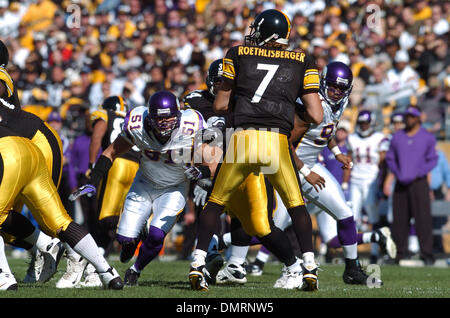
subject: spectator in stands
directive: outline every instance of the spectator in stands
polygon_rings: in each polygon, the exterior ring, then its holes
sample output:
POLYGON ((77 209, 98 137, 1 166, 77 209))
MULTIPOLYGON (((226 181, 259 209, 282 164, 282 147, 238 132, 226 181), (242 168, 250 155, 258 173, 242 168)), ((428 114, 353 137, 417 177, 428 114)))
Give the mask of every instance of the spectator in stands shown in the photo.
POLYGON ((28 30, 35 31, 41 31, 47 29, 52 25, 52 21, 57 10, 57 5, 53 1, 47 0, 37 0, 30 4, 27 10, 22 18, 21 22, 28 30))
POLYGON ((391 172, 395 175, 396 181, 393 197, 393 212, 392 235, 397 247, 397 263, 407 257, 408 239, 411 218, 415 218, 415 226, 420 246, 420 255, 426 265, 432 265, 434 261, 432 246, 433 242, 432 233, 432 221, 429 188, 426 175, 436 166, 438 158, 436 151, 436 142, 435 137, 423 128, 420 121, 421 111, 416 107, 409 106, 405 113, 405 129, 399 131, 393 135, 386 157, 386 162, 391 172))
POLYGON ((394 60, 394 67, 387 71, 387 82, 391 85, 393 93, 389 97, 391 101, 395 102, 397 111, 404 111, 409 104, 411 97, 415 96, 416 92, 419 87, 419 77, 416 71, 408 64, 410 60, 408 53, 401 50, 396 53, 394 60))
POLYGON ((444 95, 442 91, 441 84, 435 75, 429 79, 428 84, 429 91, 421 96, 418 100, 417 104, 423 109, 422 122, 424 127, 430 132, 434 134, 437 139, 440 139, 444 137, 445 129, 444 130, 445 122, 445 117, 446 109, 441 101, 444 95))

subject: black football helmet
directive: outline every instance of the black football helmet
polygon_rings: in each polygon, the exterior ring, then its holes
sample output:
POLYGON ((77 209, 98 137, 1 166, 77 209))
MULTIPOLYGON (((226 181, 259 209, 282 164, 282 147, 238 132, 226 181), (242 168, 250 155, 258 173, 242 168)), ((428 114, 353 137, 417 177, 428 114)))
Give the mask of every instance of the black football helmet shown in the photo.
POLYGON ((0 66, 6 67, 9 61, 9 53, 7 48, 3 41, 0 40, 0 66))
POLYGON ((222 68, 223 60, 224 59, 217 59, 211 63, 208 69, 206 80, 206 84, 210 93, 215 96, 215 92, 214 88, 215 84, 221 83, 222 81, 223 67, 222 68))
POLYGON ((125 113, 128 111, 128 107, 124 99, 120 96, 110 96, 105 99, 104 100, 100 107, 106 110, 110 110, 121 113, 125 113))
POLYGON ((258 15, 250 26, 250 34, 245 37, 245 44, 252 45, 261 46, 271 41, 288 46, 288 41, 291 29, 291 23, 288 17, 281 11, 274 9, 270 9, 262 12, 258 15))

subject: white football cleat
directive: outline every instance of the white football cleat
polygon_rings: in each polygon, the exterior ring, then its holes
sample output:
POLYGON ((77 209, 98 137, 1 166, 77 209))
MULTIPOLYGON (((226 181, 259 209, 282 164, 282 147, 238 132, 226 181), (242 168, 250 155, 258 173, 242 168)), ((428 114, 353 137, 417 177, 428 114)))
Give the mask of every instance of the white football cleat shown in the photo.
POLYGON ((285 265, 283 265, 282 270, 281 276, 277 279, 273 287, 274 288, 283 288, 283 286, 285 286, 287 279, 287 269, 285 265))
POLYGON ((96 271, 93 265, 89 263, 85 269, 84 272, 85 281, 80 283, 79 284, 78 286, 83 287, 100 287, 103 285, 99 275, 96 271))
POLYGON ((231 263, 227 263, 229 264, 226 264, 225 268, 219 271, 216 277, 216 283, 218 284, 233 283, 240 284, 244 284, 247 282, 246 275, 246 271, 243 265, 231 263))
POLYGON ((391 259, 395 259, 397 254, 397 250, 395 242, 393 241, 389 227, 383 227, 378 230, 376 230, 378 233, 380 237, 380 241, 379 243, 381 248, 386 251, 386 252, 391 259))
POLYGON ((121 278, 116 269, 115 269, 111 267, 105 272, 98 273, 105 289, 111 289, 118 290, 123 289, 124 285, 124 284, 121 278))
POLYGON ((8 291, 13 290, 17 290, 18 287, 17 282, 13 274, 4 272, 0 268, 0 290, 6 290, 8 291))
POLYGON ((39 277, 36 277, 38 282, 44 283, 51 279, 56 272, 57 271, 57 267, 65 250, 63 243, 58 239, 54 238, 51 243, 46 247, 46 251, 40 253, 43 261, 41 273, 40 273, 39 277))
POLYGON ((300 265, 294 270, 290 270, 284 265, 283 264, 282 272, 281 276, 278 278, 273 287, 275 288, 290 289, 301 289, 303 284, 303 274, 302 269, 300 265))
POLYGON ((76 256, 68 255, 67 258, 67 267, 66 271, 60 279, 56 284, 56 288, 75 288, 79 284, 81 279, 83 275, 84 270, 87 265, 87 260, 81 256, 76 256))

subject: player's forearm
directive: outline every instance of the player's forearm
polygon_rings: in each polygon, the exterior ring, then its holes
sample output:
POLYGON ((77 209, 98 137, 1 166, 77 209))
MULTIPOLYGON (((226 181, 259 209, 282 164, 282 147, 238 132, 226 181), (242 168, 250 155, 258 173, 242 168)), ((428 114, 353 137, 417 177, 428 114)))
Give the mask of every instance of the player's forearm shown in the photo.
POLYGON ((101 147, 101 140, 93 139, 91 139, 91 142, 89 148, 89 163, 95 163, 96 160, 101 147))

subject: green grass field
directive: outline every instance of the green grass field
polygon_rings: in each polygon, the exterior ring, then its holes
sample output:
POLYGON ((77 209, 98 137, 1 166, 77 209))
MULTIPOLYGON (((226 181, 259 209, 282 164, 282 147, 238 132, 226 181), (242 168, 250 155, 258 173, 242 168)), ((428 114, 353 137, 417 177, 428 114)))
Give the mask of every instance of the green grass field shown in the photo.
MULTIPOLYGON (((319 291, 311 293, 299 291, 274 289, 273 284, 280 274, 281 264, 270 263, 266 265, 264 274, 259 277, 248 276, 248 283, 242 286, 231 286, 217 285, 211 286, 209 292, 199 292, 190 290, 188 279, 189 261, 154 261, 143 271, 139 280, 139 287, 127 287, 120 291, 110 291, 99 288, 57 289, 54 284, 63 274, 66 264, 64 258, 60 263, 58 271, 50 281, 44 284, 24 284, 20 282, 24 278, 27 267, 27 261, 23 259, 9 259, 10 266, 19 282, 19 289, 14 292, 0 292, 0 298, 144 298, 194 298, 198 299, 207 298, 336 298, 450 298, 450 272, 448 268, 425 267, 415 268, 390 265, 380 265, 381 279, 385 282, 381 288, 369 288, 365 286, 345 285, 342 280, 343 265, 321 265, 319 275, 319 291)), ((130 264, 122 264, 118 261, 112 260, 110 262, 119 272, 123 278, 125 271, 130 264)))

